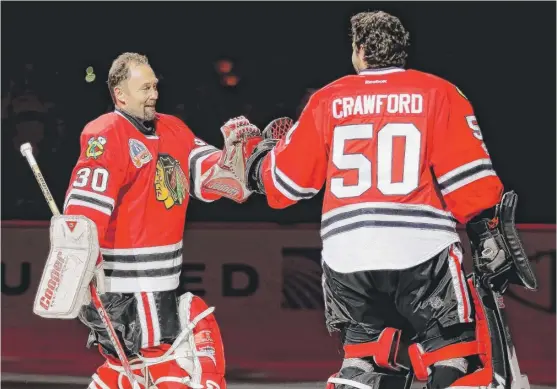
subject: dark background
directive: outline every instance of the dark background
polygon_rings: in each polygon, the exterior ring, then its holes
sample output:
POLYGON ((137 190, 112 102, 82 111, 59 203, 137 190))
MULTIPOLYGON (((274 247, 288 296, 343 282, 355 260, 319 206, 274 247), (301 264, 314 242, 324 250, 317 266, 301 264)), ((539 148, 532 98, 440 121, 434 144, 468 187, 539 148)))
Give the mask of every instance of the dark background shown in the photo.
MULTIPOLYGON (((125 50, 145 53, 161 80, 158 111, 181 116, 198 136, 218 147, 223 146, 219 128, 227 119, 243 114, 260 127, 277 116, 297 116, 311 91, 353 71, 351 63, 350 16, 359 11, 380 9, 398 15, 412 35, 409 67, 436 74, 456 84, 472 102, 496 169, 506 186, 519 194, 518 223, 555 223, 556 45, 555 2, 513 2, 382 3, 364 2, 260 2, 122 2, 58 3, 2 2, 2 219, 49 219, 49 211, 30 170, 18 151, 21 143, 31 141, 39 148, 38 161, 60 207, 79 151, 79 134, 86 123, 112 108, 105 81, 112 60, 125 50), (215 61, 224 58, 234 61, 233 73, 241 79, 235 88, 224 87, 215 68, 215 61), (96 81, 85 83, 86 66, 94 66, 96 81)), ((187 215, 189 221, 274 221, 282 223, 318 222, 320 218, 321 195, 282 211, 270 210, 262 197, 252 196, 247 204, 240 206, 227 199, 209 204, 192 201, 187 215)))

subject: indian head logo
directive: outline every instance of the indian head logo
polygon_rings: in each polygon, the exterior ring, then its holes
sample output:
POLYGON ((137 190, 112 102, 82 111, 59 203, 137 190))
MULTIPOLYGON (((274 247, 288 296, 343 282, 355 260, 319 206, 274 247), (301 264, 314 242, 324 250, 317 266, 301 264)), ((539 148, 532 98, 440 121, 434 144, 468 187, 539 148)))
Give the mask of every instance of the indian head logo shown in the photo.
POLYGON ((180 205, 184 202, 189 191, 189 186, 187 178, 182 169, 178 161, 168 154, 159 154, 156 166, 155 183, 154 182, 155 188, 156 199, 164 203, 166 209, 170 209, 176 204, 180 205))

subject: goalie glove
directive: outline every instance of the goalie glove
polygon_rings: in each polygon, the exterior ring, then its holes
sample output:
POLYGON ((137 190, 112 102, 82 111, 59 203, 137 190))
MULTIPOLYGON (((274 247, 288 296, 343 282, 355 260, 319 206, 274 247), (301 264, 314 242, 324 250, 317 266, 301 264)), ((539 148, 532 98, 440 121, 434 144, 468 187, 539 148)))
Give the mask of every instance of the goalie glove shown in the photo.
POLYGON ((225 123, 221 129, 224 139, 224 145, 221 156, 218 162, 207 171, 201 178, 201 187, 205 191, 229 198, 238 203, 243 203, 253 193, 245 186, 245 171, 246 161, 253 151, 256 146, 262 139, 260 130, 254 125, 249 122, 244 116, 231 119, 225 123))
POLYGON ((95 276, 99 293, 104 293, 104 275, 100 253, 96 226, 94 222, 84 216, 70 215, 60 215, 52 217, 50 229, 50 250, 35 298, 33 310, 36 315, 46 318, 72 319, 77 317, 82 306, 90 302, 89 284, 95 276))
POLYGON ((261 174, 261 165, 265 156, 269 153, 278 142, 285 137, 295 129, 293 120, 287 117, 280 117, 270 122, 263 131, 263 136, 264 140, 257 145, 246 163, 245 180, 248 190, 265 195, 265 190, 261 174))
POLYGON ((500 203, 496 206, 494 219, 482 219, 476 222, 468 223, 466 227, 471 247, 475 273, 481 278, 483 285, 503 294, 511 283, 520 285, 530 290, 537 290, 537 281, 515 227, 515 213, 518 196, 512 191, 504 194, 500 203))

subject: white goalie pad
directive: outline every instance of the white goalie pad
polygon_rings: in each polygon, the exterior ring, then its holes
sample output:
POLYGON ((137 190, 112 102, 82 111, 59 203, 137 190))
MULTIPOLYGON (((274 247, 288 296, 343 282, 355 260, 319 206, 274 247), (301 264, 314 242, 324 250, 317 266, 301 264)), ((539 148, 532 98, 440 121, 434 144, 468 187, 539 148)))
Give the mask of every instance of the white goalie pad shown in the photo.
POLYGON ((95 274, 95 265, 99 255, 99 246, 96 226, 93 221, 83 216, 61 215, 51 218, 50 235, 50 250, 35 298, 33 312, 38 315, 45 318, 72 319, 77 317, 81 306, 90 300, 89 284, 95 274))
MULTIPOLYGON (((212 381, 210 377, 204 377, 203 362, 201 358, 209 358, 212 364, 217 365, 215 350, 211 346, 218 342, 222 342, 219 334, 218 339, 214 339, 209 328, 196 333, 196 326, 204 319, 213 313, 214 307, 209 307, 201 300, 189 292, 179 296, 179 304, 178 308, 181 331, 171 346, 161 357, 138 357, 140 362, 132 365, 132 369, 145 369, 152 373, 156 365, 173 361, 186 372, 188 376, 163 375, 154 380, 153 388, 164 382, 183 383, 187 388, 196 389, 207 389, 211 388, 218 389, 219 385, 212 381)), ((115 366, 109 363, 110 367, 123 375, 123 370, 121 366, 115 366)))
POLYGON ((197 348, 193 330, 198 323, 214 311, 214 307, 198 306, 194 306, 194 294, 187 292, 179 297, 179 316, 182 332, 175 343, 179 344, 176 350, 176 354, 183 357, 177 359, 177 363, 190 374, 191 380, 191 384, 199 386, 201 384, 202 372, 202 366, 199 358, 205 356, 214 359, 214 355, 210 352, 204 351, 197 348), (182 336, 183 341, 178 342, 182 336))

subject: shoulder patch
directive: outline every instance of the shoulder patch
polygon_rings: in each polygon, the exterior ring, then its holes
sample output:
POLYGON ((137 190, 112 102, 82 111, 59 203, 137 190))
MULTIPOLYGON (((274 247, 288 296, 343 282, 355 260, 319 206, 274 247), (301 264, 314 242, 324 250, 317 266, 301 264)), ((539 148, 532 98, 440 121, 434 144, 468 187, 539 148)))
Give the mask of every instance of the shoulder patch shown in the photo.
POLYGON ((152 156, 148 149, 141 141, 134 139, 129 139, 129 146, 130 156, 133 163, 136 168, 139 168, 146 164, 152 160, 152 156))
POLYGON ((97 137, 93 137, 89 138, 88 142, 88 146, 86 150, 86 157, 89 158, 98 159, 104 152, 104 147, 106 143, 106 138, 102 137, 103 136, 99 136, 97 137))

